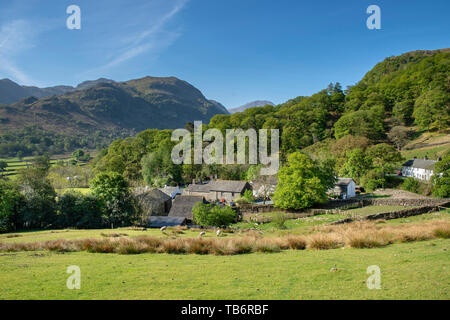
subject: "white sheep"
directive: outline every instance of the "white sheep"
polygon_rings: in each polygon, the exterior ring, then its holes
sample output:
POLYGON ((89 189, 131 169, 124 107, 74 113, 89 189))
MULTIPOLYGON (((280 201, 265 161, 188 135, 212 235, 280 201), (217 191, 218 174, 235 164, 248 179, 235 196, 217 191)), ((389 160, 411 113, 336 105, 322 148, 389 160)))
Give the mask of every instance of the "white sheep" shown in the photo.
POLYGON ((161 233, 162 232, 166 231, 167 227, 165 226, 164 226, 160 228, 161 233))
POLYGON ((207 232, 203 231, 199 234, 200 237, 204 237, 202 236, 206 235, 206 233, 207 232))
POLYGON ((222 232, 219 228, 216 232, 216 234, 219 238, 220 237, 222 232))

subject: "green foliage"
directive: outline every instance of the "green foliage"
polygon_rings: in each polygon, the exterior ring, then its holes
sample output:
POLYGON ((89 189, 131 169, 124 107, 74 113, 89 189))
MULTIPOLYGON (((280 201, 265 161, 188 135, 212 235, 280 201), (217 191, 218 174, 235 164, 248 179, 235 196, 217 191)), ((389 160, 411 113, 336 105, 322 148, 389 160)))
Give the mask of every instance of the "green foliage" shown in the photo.
POLYGON ((401 155, 394 147, 390 145, 385 143, 381 143, 370 147, 368 151, 369 156, 373 159, 374 166, 381 168, 383 183, 384 188, 385 171, 390 169, 401 161, 404 160, 401 155))
POLYGON ((445 198, 450 197, 450 151, 447 151, 442 160, 435 164, 435 172, 433 178, 433 183, 434 185, 433 190, 433 194, 438 197, 445 198))
POLYGON ((286 165, 281 168, 278 174, 278 184, 275 192, 274 199, 275 206, 286 209, 301 209, 309 207, 317 203, 324 203, 327 199, 327 190, 333 186, 335 180, 332 167, 328 166, 321 166, 310 158, 302 153, 297 152, 290 155, 286 165))
POLYGON ((25 205, 23 209, 23 228, 48 228, 53 226, 56 221, 56 192, 46 176, 50 167, 50 164, 48 156, 42 156, 34 159, 30 167, 21 171, 17 179, 25 199, 25 205))
POLYGON ((417 193, 419 189, 419 182, 415 179, 411 177, 406 178, 401 186, 402 188, 403 189, 410 192, 417 193))
POLYGON ((288 219, 288 217, 286 213, 282 212, 275 212, 272 216, 272 221, 277 228, 280 229, 285 229, 286 227, 286 223, 288 219))
POLYGON ((419 126, 420 129, 427 130, 437 129, 438 130, 442 130, 450 126, 450 95, 447 89, 436 88, 436 89, 428 91, 423 94, 416 100, 413 115, 415 119, 415 123, 419 126))
POLYGON ((99 228, 103 226, 101 213, 102 211, 99 200, 91 195, 82 195, 84 194, 73 192, 75 193, 67 193, 60 197, 58 204, 59 211, 58 222, 59 227, 84 228, 99 228))
POLYGON ((91 182, 91 187, 93 195, 100 201, 102 208, 102 215, 104 220, 107 225, 113 225, 114 227, 127 226, 133 223, 136 218, 136 208, 134 205, 134 200, 129 190, 129 186, 123 176, 114 172, 110 172, 108 173, 101 173, 94 178, 91 182))
POLYGON ((168 130, 162 130, 151 129, 140 132, 136 137, 122 140, 117 140, 112 143, 106 152, 103 152, 94 160, 95 172, 115 172, 123 175, 128 180, 139 180, 143 178, 141 173, 142 169, 141 163, 144 156, 149 153, 155 152, 161 148, 161 146, 170 143, 171 132, 168 130))
POLYGON ((361 185, 369 192, 375 191, 377 188, 382 187, 385 183, 386 182, 384 178, 383 179, 383 174, 380 168, 376 168, 376 169, 369 170, 365 175, 361 177, 360 182, 361 185))
POLYGON ((253 194, 252 190, 245 190, 243 197, 249 202, 250 202, 250 203, 255 201, 255 198, 253 194))
POLYGON ((8 163, 4 161, 0 161, 0 170, 1 176, 3 176, 5 171, 8 166, 8 163))
POLYGON ((365 173, 371 169, 372 165, 372 158, 366 154, 364 150, 360 148, 355 148, 347 153, 346 161, 339 171, 339 175, 342 177, 350 177, 354 179, 358 183, 360 183, 360 179, 365 173))
POLYGON ((357 110, 359 111, 352 112, 345 114, 336 122, 335 127, 335 136, 337 140, 347 135, 361 136, 373 140, 378 140, 382 138, 384 134, 384 130, 383 125, 384 114, 378 114, 373 110, 357 110))
POLYGON ((380 187, 382 187, 384 183, 383 179, 368 179, 365 183, 365 187, 366 191, 371 192, 372 192, 379 188, 380 187))
POLYGON ((9 181, 3 180, 0 179, 0 233, 9 232, 15 230, 18 220, 20 219, 21 209, 20 209, 23 204, 23 198, 20 192, 18 185, 9 181))
POLYGON ((171 145, 165 145, 155 151, 144 156, 142 160, 142 174, 145 182, 149 185, 157 187, 162 187, 165 185, 176 183, 180 183, 182 178, 182 170, 181 166, 174 164, 171 158, 171 145))
POLYGON ((235 211, 231 207, 227 206, 223 206, 223 207, 211 204, 205 204, 198 202, 194 207, 192 211, 193 213, 195 223, 204 226, 217 226, 215 227, 227 226, 235 221, 237 216, 235 211))
POLYGON ((260 175, 261 165, 250 165, 246 173, 246 181, 250 182, 257 179, 260 175))

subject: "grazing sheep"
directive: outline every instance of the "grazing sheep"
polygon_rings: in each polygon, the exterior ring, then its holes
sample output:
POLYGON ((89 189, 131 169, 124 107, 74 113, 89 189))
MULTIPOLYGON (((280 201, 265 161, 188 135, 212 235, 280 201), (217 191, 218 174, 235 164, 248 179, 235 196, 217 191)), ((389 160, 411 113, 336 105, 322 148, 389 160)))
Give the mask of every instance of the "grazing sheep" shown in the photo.
POLYGON ((219 228, 219 230, 217 230, 216 234, 219 238, 220 237, 222 232, 219 228))
POLYGON ((207 232, 203 231, 199 234, 200 237, 204 237, 202 236, 206 235, 206 233, 207 232))
POLYGON ((167 227, 165 226, 164 226, 160 228, 161 233, 162 232, 166 231, 167 227))

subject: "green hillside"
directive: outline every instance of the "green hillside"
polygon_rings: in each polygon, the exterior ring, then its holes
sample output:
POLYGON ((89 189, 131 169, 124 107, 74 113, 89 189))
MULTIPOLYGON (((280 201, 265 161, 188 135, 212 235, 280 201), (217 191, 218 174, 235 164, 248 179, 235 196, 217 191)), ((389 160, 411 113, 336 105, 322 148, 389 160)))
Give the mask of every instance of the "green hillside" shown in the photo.
POLYGON ((53 153, 67 152, 79 147, 93 148, 107 145, 114 139, 133 135, 137 132, 150 128, 162 129, 183 127, 187 122, 197 120, 208 122, 211 117, 220 113, 227 113, 226 109, 217 102, 207 100, 200 91, 188 83, 173 77, 169 78, 160 78, 146 77, 141 79, 119 83, 105 82, 98 83, 94 86, 60 95, 55 95, 39 99, 30 97, 13 104, 0 106, 0 156, 15 156, 20 150, 25 156, 34 152, 41 153, 47 151, 53 153))

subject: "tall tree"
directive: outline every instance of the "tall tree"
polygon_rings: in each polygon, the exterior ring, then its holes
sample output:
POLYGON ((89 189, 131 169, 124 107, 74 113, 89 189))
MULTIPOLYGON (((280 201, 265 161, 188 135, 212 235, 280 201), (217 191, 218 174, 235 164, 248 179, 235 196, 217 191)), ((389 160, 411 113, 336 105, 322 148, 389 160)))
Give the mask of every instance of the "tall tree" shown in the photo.
POLYGON ((281 168, 278 174, 278 184, 275 191, 274 200, 275 206, 286 209, 295 209, 297 210, 309 207, 317 203, 324 203, 327 199, 327 190, 333 186, 334 178, 332 166, 325 169, 306 155, 298 152, 295 152, 288 157, 287 164, 281 168))
POLYGON ((386 169, 398 163, 403 160, 401 154, 392 146, 383 142, 382 144, 378 144, 373 146, 368 149, 368 154, 373 160, 373 164, 381 168, 382 169, 383 189, 385 186, 385 177, 386 169))

